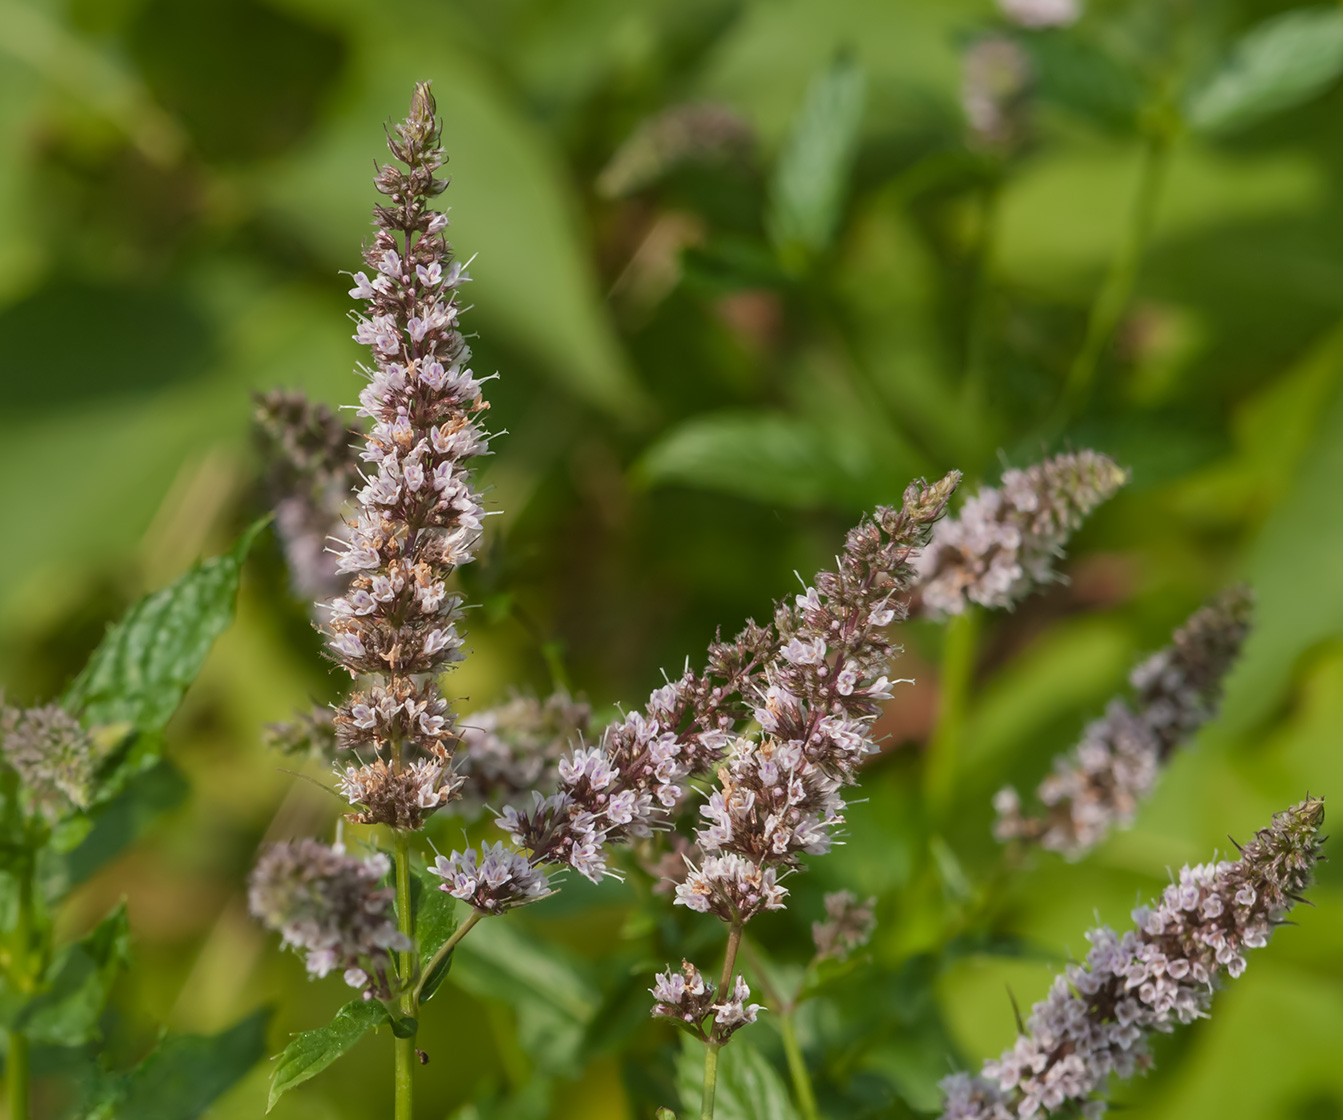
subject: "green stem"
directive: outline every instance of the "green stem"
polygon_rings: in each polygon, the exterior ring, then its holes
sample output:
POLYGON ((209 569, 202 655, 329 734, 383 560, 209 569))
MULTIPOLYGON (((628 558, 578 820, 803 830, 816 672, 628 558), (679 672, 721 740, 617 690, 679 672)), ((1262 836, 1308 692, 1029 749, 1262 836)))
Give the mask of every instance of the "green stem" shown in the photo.
MULTIPOLYGON (((9 1030, 8 1035, 8 1050, 6 1070, 6 1091, 10 1120, 28 1120, 30 1091, 29 1040, 20 1030, 9 1030)), ((31 949, 33 922, 33 888, 31 867, 25 866, 19 872, 19 892, 15 931, 14 970, 21 989, 27 992, 32 988, 31 963, 31 949)))
POLYGON ((924 774, 924 794, 930 817, 935 820, 941 817, 951 799, 958 769, 961 741, 976 658, 979 617, 977 609, 968 603, 962 614, 951 617, 945 628, 941 667, 939 712, 936 727, 927 752, 924 774))
POLYGON ((812 1084, 797 1037, 794 1022, 794 1009, 790 1006, 785 1010, 781 1009, 779 1019, 784 1049, 800 1110, 803 1120, 819 1120, 820 1115, 812 1084))
MULTIPOLYGON (((723 1043, 711 1038, 706 1045, 703 1096, 701 1114, 701 1120, 713 1120, 717 1077, 718 1053, 723 1043)), ((737 954, 741 944, 744 923, 737 921, 731 925, 718 992, 721 999, 728 990, 733 976, 737 954)))
POLYGON ((1101 290, 1091 308, 1083 343, 1070 369, 1060 405, 1062 421, 1079 413, 1086 405, 1092 392, 1095 373, 1100 357, 1113 335, 1129 302, 1151 233, 1168 162, 1170 138, 1166 129, 1154 129, 1147 139, 1143 152, 1137 192, 1124 239, 1111 264, 1101 290))
POLYGON ((436 952, 423 969, 413 993, 415 1004, 417 1006, 424 983, 435 971, 444 958, 449 954, 469 931, 486 915, 480 911, 473 910, 469 918, 461 924, 436 952))
MULTIPOLYGON (((411 902, 410 879, 410 838, 408 832, 397 830, 394 834, 396 862, 396 899, 399 929, 412 943, 412 949, 401 952, 399 973, 401 985, 400 1006, 403 1017, 415 1017, 418 988, 410 987, 415 958, 413 944, 414 925, 411 902)), ((413 1033, 409 1038, 394 1038, 395 1103, 394 1120, 411 1120, 413 1109, 413 1070, 415 1062, 415 1039, 413 1033)))

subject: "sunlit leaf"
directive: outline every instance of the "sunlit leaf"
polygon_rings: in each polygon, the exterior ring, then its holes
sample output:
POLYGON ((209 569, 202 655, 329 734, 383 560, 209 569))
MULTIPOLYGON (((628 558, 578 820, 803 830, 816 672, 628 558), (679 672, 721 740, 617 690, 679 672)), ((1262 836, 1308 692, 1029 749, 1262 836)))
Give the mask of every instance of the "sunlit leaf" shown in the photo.
POLYGON ((1343 73, 1343 13, 1337 6, 1293 10, 1259 24, 1236 43, 1226 61, 1189 95, 1186 110, 1187 121, 1196 129, 1207 132, 1229 132, 1299 104, 1320 93, 1343 73))
POLYGON ((295 1036, 279 1056, 273 1073, 267 1108, 269 1112, 284 1093, 318 1074, 345 1053, 368 1031, 390 1021, 386 1007, 379 1001, 358 999, 344 1005, 327 1026, 303 1032, 295 1036))
POLYGON ((90 725, 125 723, 149 734, 160 732, 175 712, 187 688, 195 680, 213 644, 232 622, 242 567, 250 547, 266 521, 262 519, 247 529, 229 553, 202 561, 168 587, 154 592, 139 601, 110 629, 64 697, 64 705, 90 725))
POLYGON ((836 233, 847 194, 865 101, 866 78, 858 63, 843 56, 813 80, 789 138, 778 160, 771 185, 768 229, 783 262, 794 268, 828 247, 836 233))
MULTIPOLYGON (((766 1059, 743 1035, 737 1034, 719 1052, 714 1109, 715 1120, 794 1120, 798 1117, 785 1082, 766 1059)), ((688 1035, 683 1037, 682 1048, 676 1063, 677 1088, 683 1110, 690 1116, 699 1115, 703 1096, 705 1045, 688 1035)))

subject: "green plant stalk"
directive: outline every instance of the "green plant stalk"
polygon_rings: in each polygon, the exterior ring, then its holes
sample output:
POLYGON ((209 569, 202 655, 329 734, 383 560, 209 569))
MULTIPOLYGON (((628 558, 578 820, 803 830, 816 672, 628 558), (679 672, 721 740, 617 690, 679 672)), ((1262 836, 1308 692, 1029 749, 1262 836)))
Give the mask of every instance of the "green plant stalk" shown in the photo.
POLYGON ((1096 369, 1101 355, 1112 337, 1129 302, 1150 237, 1168 165, 1171 143, 1167 130, 1154 128, 1148 136, 1143 151, 1137 192, 1124 238, 1111 264, 1101 289, 1090 311, 1083 343, 1070 368, 1061 404, 1060 421, 1077 414, 1086 406, 1093 388, 1096 369))
POLYGON ((945 627, 941 666, 939 711, 936 726, 928 748, 924 772, 924 794, 930 818, 939 819, 946 810, 954 788, 959 762, 960 749, 976 657, 979 626, 979 611, 972 605, 968 605, 962 614, 951 617, 945 627))
MULTIPOLYGON (((706 1045, 703 1095, 701 1113, 701 1120, 713 1120, 717 1077, 718 1055, 722 1043, 711 1039, 706 1045)), ((734 968, 743 933, 743 922, 736 921, 731 925, 718 992, 721 996, 727 990, 732 978, 734 968)))
POLYGON ((795 1008, 790 1005, 780 1009, 779 1020, 783 1045, 799 1108, 804 1120, 820 1120, 820 1115, 812 1084, 796 1034, 794 1018, 795 1008))
MULTIPOLYGON (((395 850, 396 896, 399 929, 412 943, 412 948, 400 954, 400 977, 402 988, 400 1007, 403 1017, 415 1017, 418 987, 412 988, 410 984, 415 961, 413 943, 414 924, 411 903, 410 878, 410 834, 397 829, 394 833, 395 850)), ((395 1120, 411 1120, 413 1108, 413 1071, 415 1060, 415 1039, 412 1035, 406 1038, 394 1037, 395 1107, 395 1120)))
MULTIPOLYGON (((9 1120, 28 1120, 30 1113, 30 1067, 29 1040, 20 1030, 9 1030, 8 1035, 8 1051, 6 1065, 6 1092, 9 1120)), ((31 947, 33 924, 33 896, 32 867, 25 865, 19 872, 19 893, 15 928, 14 971, 21 988, 26 993, 32 989, 31 962, 31 947)))

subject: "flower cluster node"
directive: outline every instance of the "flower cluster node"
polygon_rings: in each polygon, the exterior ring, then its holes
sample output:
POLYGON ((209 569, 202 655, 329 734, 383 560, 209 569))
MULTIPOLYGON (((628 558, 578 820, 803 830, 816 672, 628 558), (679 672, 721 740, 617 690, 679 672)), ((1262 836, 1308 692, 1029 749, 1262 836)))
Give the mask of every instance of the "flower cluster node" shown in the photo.
POLYGON ((960 614, 973 602, 989 608, 1009 608, 1036 588, 1058 579, 1054 564, 1067 540, 1090 512, 1112 496, 1127 481, 1128 473, 1099 452, 1087 450, 1057 456, 1024 470, 1006 470, 998 488, 986 487, 967 500, 958 516, 944 520, 934 530, 931 542, 916 560, 916 589, 922 612, 934 616, 960 614))
POLYGON ((656 1001, 652 1013, 653 1017, 670 1019, 705 1042, 724 1043, 741 1026, 755 1022, 762 1005, 749 1003, 751 992, 741 974, 735 976, 729 997, 718 1001, 717 987, 712 981, 706 980, 696 966, 687 960, 683 960, 681 971, 677 972, 669 968, 655 977, 655 986, 650 990, 656 1001))
POLYGON ((552 893, 546 875, 536 868, 522 854, 506 849, 500 841, 492 846, 487 843, 483 845, 478 856, 475 849, 468 849, 464 852, 453 851, 449 857, 438 856, 429 872, 446 880, 439 888, 487 915, 500 914, 510 909, 536 901, 552 893))
POLYGON ((281 933, 284 944, 305 952, 308 972, 319 977, 340 968, 348 985, 363 990, 366 998, 391 998, 391 952, 410 950, 411 942, 395 925, 393 903, 395 890, 378 886, 391 867, 388 858, 380 852, 363 860, 346 855, 341 847, 329 847, 311 838, 292 843, 274 843, 263 852, 249 880, 249 906, 252 914, 268 927, 281 933))
POLYGON ((1095 1095, 1104 1090, 1111 1074, 1126 1078, 1151 1066, 1148 1040, 1154 1032, 1166 1033, 1207 1013, 1215 983, 1222 976, 1239 977, 1246 967, 1245 951, 1263 946, 1310 884, 1322 843, 1323 801, 1311 797, 1280 813, 1241 850, 1239 859, 1183 868, 1157 903, 1134 910, 1135 927, 1121 935, 1106 927, 1087 934, 1091 947, 1085 962, 1069 966, 1054 982, 1048 997, 1035 1005, 1018 1042, 996 1061, 985 1062, 980 1078, 958 1073, 942 1083, 948 1102, 942 1120, 1011 1120, 1074 1105, 1100 1116, 1106 1105, 1095 1095))
POLYGON ((876 926, 874 911, 876 900, 873 896, 861 903, 851 891, 844 890, 825 894, 824 899, 827 921, 813 923, 812 930, 817 959, 843 960, 869 942, 876 926))
POLYGON ((1089 724, 1078 746, 1056 759, 1054 772, 1039 785, 1038 796, 1048 811, 1041 818, 1025 818, 1017 791, 1010 788, 1000 791, 994 802, 998 816, 993 830, 1000 840, 1031 839, 1074 860, 1102 841, 1112 828, 1130 825, 1142 800, 1150 794, 1171 754, 1217 713, 1224 678, 1237 656, 1250 627, 1253 599, 1246 586, 1230 588, 1194 614, 1174 635, 1170 645, 1142 661, 1129 676, 1136 695, 1132 705, 1119 697, 1111 701, 1104 717, 1089 724))

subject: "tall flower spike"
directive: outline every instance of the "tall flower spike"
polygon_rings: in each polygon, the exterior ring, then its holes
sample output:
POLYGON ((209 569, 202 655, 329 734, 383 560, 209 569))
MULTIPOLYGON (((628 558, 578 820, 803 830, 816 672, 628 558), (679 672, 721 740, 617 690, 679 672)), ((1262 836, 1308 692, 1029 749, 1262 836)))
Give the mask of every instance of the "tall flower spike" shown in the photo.
POLYGON ((390 996, 391 952, 410 949, 410 940, 398 931, 392 908, 395 890, 378 886, 391 867, 388 858, 380 853, 363 860, 347 856, 341 847, 332 848, 310 838, 293 843, 276 843, 264 851, 249 880, 249 907, 252 914, 270 928, 282 933, 283 943, 305 953, 308 972, 319 977, 340 968, 348 985, 363 990, 366 998, 390 996))
POLYGON ((1028 839, 1076 860, 1101 841, 1112 828, 1131 825, 1139 803, 1150 794, 1171 754, 1215 715, 1221 698, 1223 678, 1237 657, 1250 625, 1252 597, 1247 587, 1237 585, 1195 613, 1173 636, 1172 644, 1136 665, 1129 678, 1136 694, 1132 708, 1121 698, 1112 699, 1103 718, 1089 724, 1079 745, 1056 760, 1054 773, 1041 782, 1037 795, 1048 811, 1040 818, 1023 818, 1019 796, 1009 786, 994 798, 999 815, 993 831, 999 840, 1028 839))
POLYGON ((876 750, 870 727, 892 687, 885 674, 896 651, 885 631, 904 612, 899 599, 913 576, 911 560, 946 507, 960 476, 953 473, 932 486, 916 483, 907 489, 901 509, 882 507, 848 533, 836 572, 822 572, 792 604, 780 603, 774 617, 781 648, 766 670, 767 681, 754 712, 760 737, 738 739, 730 761, 719 770, 717 786, 700 812, 706 823, 696 833, 703 860, 676 889, 676 902, 737 926, 763 910, 781 908, 787 892, 778 879, 800 865, 800 856, 828 852, 836 830, 844 823, 842 787, 855 783, 862 759, 876 750))
POLYGON ((265 463, 265 484, 275 515, 276 530, 284 550, 294 591, 302 597, 327 599, 344 591, 349 581, 349 574, 341 573, 329 545, 332 540, 343 540, 346 533, 344 514, 359 476, 354 432, 326 406, 313 403, 303 393, 274 391, 255 397, 255 429, 265 463))
POLYGON ((1167 1033, 1208 1013, 1215 984, 1224 976, 1239 977, 1246 967, 1245 950, 1263 946, 1310 884, 1322 841, 1323 801, 1311 797, 1278 815, 1242 849, 1239 860, 1184 867, 1156 904, 1133 911, 1134 928, 1121 936, 1104 927, 1086 935, 1092 947, 1084 964, 1071 966, 1055 980, 1048 997, 1035 1005, 1018 1042, 996 1061, 985 1062, 980 1078, 958 1073, 941 1083, 947 1100, 942 1120, 1012 1120, 1079 1106, 1088 1118, 1105 1113, 1103 1093, 1112 1074, 1125 1078, 1152 1066, 1147 1042, 1154 1032, 1167 1033))
POLYGON ((1011 607, 1037 587, 1057 580, 1054 563, 1068 539, 1094 509, 1108 499, 1127 481, 1128 473, 1099 452, 1089 450, 1057 456, 1024 470, 1006 470, 998 488, 986 487, 967 500, 959 514, 938 524, 928 547, 916 560, 916 590, 921 612, 935 616, 962 613, 971 602, 990 608, 1011 607))
POLYGON ((337 744, 361 761, 341 771, 342 788, 358 809, 353 819, 405 829, 419 827, 424 817, 456 796, 460 781, 451 774, 452 718, 435 679, 460 657, 459 598, 446 590, 453 568, 472 559, 485 514, 466 465, 487 450, 488 437, 476 422, 487 406, 469 366, 470 350, 458 327, 458 288, 469 279, 443 237, 448 218, 427 205, 447 184, 434 176, 445 161, 428 84, 417 84, 407 120, 389 131, 388 146, 399 164, 380 167, 374 184, 390 203, 374 208, 375 235, 363 254, 373 276, 359 271, 350 294, 365 303, 354 338, 370 347, 372 363, 357 413, 370 424, 360 454, 367 473, 337 566, 351 577, 347 593, 329 602, 328 645, 333 658, 364 684, 338 706, 333 717, 337 744))

